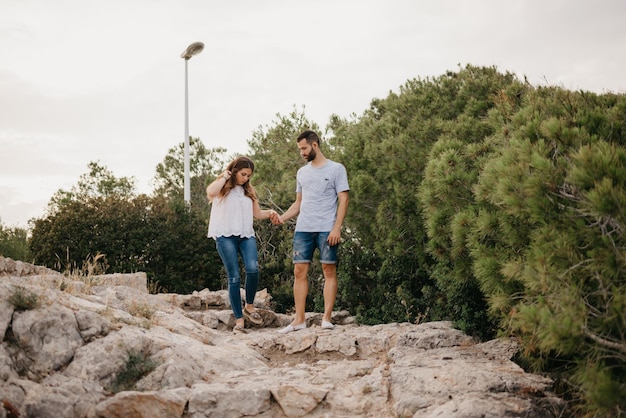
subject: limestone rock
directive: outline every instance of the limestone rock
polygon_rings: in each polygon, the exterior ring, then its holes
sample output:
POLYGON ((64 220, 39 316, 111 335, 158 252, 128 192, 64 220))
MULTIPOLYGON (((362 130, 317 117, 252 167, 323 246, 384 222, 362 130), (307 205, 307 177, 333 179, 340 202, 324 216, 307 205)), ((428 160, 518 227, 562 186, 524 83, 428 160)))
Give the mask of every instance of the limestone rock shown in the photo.
POLYGON ((321 401, 326 397, 330 389, 325 389, 318 386, 308 385, 294 385, 286 384, 272 390, 272 394, 280 406, 282 410, 287 417, 301 417, 306 415, 316 408, 321 401))
POLYGON ((359 326, 347 311, 333 313, 334 330, 321 329, 321 313, 306 313, 307 329, 284 335, 275 332, 292 318, 271 311, 271 296, 263 289, 254 301, 264 320, 263 326, 247 324, 247 334, 232 334, 234 322, 226 292, 205 289, 189 295, 149 294, 142 274, 91 277, 87 280, 67 277, 42 268, 0 257, 0 412, 0 418, 15 416, 47 418, 179 417, 184 418, 225 417, 279 418, 284 417, 542 417, 562 411, 564 403, 552 392, 552 380, 525 372, 511 360, 519 348, 513 339, 500 339, 478 344, 447 322, 405 323, 359 326), (29 309, 10 302, 17 289, 37 295, 38 305, 29 309), (116 383, 124 376, 132 376, 123 390, 117 389, 116 383))
POLYGON ((122 392, 104 401, 97 405, 96 412, 97 416, 104 418, 126 417, 131 418, 163 418, 178 417, 182 416, 187 400, 186 398, 189 391, 173 390, 165 390, 157 392, 122 392))

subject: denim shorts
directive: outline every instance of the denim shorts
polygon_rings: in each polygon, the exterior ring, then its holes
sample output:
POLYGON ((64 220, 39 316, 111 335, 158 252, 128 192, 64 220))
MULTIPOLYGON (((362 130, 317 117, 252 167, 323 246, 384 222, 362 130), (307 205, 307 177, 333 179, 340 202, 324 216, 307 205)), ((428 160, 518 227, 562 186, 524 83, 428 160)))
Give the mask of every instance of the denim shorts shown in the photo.
POLYGON ((329 232, 295 232, 293 240, 293 263, 311 263, 313 258, 313 254, 316 248, 318 248, 320 252, 320 263, 325 264, 336 264, 337 260, 337 253, 338 245, 330 246, 327 241, 329 232))

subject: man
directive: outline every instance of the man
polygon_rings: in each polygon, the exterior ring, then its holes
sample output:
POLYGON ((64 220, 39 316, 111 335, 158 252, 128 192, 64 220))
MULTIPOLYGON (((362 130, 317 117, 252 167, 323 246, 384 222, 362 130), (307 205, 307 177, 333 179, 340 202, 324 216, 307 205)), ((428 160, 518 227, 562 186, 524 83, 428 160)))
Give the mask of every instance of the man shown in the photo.
POLYGON ((295 317, 291 324, 278 331, 284 334, 306 328, 305 308, 308 291, 308 272, 316 247, 319 251, 325 281, 323 293, 325 306, 321 326, 325 329, 333 329, 331 317, 337 295, 337 249, 341 239, 341 227, 347 212, 349 197, 349 188, 346 170, 344 166, 325 157, 320 148, 320 139, 315 132, 308 130, 301 133, 297 139, 298 148, 301 155, 308 163, 297 171, 296 200, 283 215, 274 217, 272 221, 276 224, 281 224, 298 215, 293 241, 294 287, 295 317))

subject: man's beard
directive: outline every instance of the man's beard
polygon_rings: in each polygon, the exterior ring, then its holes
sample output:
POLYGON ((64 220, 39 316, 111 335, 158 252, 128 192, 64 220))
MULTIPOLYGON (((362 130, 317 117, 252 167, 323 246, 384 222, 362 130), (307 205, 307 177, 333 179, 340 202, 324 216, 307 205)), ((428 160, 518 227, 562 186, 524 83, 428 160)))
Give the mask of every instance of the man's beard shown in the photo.
POLYGON ((314 160, 316 156, 316 154, 315 150, 311 150, 307 157, 307 162, 310 162, 314 160))

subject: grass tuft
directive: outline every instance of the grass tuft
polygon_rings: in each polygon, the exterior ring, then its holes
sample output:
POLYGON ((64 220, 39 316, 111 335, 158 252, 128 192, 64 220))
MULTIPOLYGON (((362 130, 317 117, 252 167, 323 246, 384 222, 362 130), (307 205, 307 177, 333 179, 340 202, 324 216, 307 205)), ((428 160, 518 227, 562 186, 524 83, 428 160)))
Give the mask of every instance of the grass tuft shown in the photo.
POLYGON ((39 296, 35 293, 21 286, 18 286, 13 288, 13 293, 9 296, 8 301, 18 310, 31 310, 37 308, 39 305, 39 296))
POLYGON ((133 350, 128 351, 128 358, 123 369, 117 374, 114 381, 109 389, 113 393, 136 389, 136 383, 151 372, 157 367, 157 362, 144 353, 133 350))
POLYGON ((147 319, 151 319, 154 313, 154 311, 149 305, 145 303, 141 303, 134 301, 128 306, 128 311, 131 315, 143 317, 147 319))

